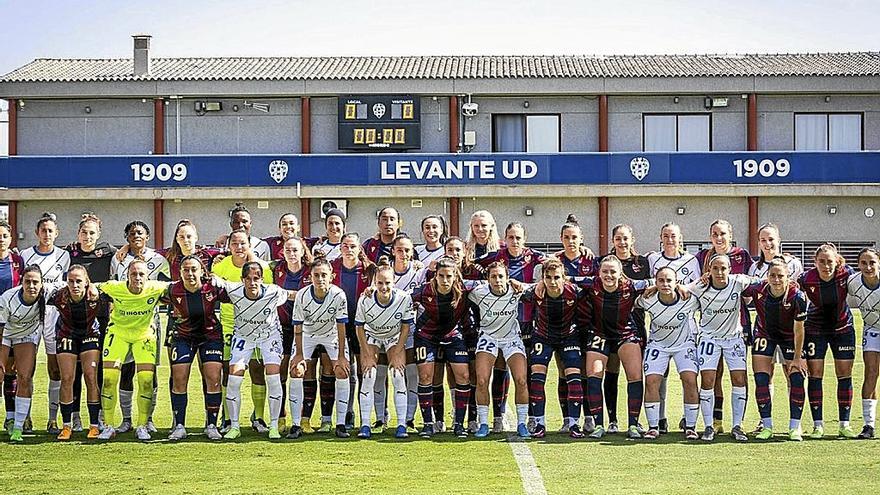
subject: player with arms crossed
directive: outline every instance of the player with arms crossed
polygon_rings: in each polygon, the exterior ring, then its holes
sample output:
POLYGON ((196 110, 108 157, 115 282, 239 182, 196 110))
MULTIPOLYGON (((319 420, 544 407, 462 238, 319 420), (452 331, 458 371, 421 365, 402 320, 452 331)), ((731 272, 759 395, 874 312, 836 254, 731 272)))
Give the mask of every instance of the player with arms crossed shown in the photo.
POLYGON ((386 355, 394 392, 394 403, 397 419, 396 438, 407 438, 406 416, 407 410, 407 388, 405 374, 406 359, 404 347, 415 318, 411 297, 407 291, 394 287, 395 272, 386 257, 382 257, 379 261, 373 284, 374 291, 366 291, 359 297, 355 321, 357 334, 361 344, 361 351, 363 378, 361 385, 360 400, 361 428, 358 434, 358 438, 371 438, 370 420, 374 401, 379 353, 386 355))

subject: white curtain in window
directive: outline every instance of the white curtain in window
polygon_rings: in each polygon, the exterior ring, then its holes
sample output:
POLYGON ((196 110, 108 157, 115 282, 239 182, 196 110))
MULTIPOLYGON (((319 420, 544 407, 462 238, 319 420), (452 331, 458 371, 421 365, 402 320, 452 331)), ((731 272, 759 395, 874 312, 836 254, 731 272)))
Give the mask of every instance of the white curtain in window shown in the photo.
POLYGON ((828 120, 827 114, 799 114, 795 116, 795 151, 824 151, 828 150, 828 134, 827 130, 828 120))
POLYGON ((710 119, 709 115, 680 115, 678 118, 678 151, 688 151, 699 152, 710 151, 710 119))
POLYGON ((646 115, 644 118, 644 151, 655 152, 665 152, 676 151, 676 115, 646 115))
POLYGON ((862 148, 862 130, 861 115, 857 114, 841 114, 835 115, 829 115, 829 150, 842 151, 860 151, 862 148))
POLYGON ((526 151, 530 153, 554 153, 559 152, 559 116, 553 115, 549 116, 545 115, 531 115, 526 117, 526 128, 527 134, 526 151))
POLYGON ((524 128, 525 120, 522 115, 494 115, 494 122, 495 126, 494 133, 494 144, 493 148, 495 152, 526 152, 524 136, 525 135, 524 128))

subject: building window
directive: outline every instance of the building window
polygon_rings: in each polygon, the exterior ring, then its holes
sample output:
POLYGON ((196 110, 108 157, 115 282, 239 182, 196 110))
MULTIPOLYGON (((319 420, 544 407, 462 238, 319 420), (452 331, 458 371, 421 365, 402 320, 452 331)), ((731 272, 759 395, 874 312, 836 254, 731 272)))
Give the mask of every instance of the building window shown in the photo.
POLYGON ((859 151, 863 149, 862 114, 827 114, 809 113, 807 114, 795 114, 795 151, 859 151))
POLYGON ((683 151, 711 151, 711 118, 709 114, 645 114, 643 118, 643 151, 658 152, 683 151))
POLYGON ((510 114, 494 114, 493 119, 493 152, 510 152, 553 153, 560 151, 560 124, 559 115, 532 115, 510 114))

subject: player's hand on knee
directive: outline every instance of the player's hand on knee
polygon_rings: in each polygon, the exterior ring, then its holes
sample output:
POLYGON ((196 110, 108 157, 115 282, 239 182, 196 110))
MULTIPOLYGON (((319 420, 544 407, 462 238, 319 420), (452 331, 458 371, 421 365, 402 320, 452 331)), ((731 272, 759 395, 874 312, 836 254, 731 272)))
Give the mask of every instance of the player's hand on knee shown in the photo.
POLYGON ((340 355, 335 364, 335 369, 338 374, 344 375, 344 377, 348 377, 350 372, 350 364, 348 360, 345 356, 340 355))

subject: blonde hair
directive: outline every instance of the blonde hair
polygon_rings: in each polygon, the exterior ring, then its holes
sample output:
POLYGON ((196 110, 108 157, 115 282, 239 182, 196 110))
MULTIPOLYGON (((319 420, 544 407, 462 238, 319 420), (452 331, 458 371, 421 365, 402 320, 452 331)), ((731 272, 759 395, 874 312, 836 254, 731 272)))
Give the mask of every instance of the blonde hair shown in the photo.
POLYGON ((487 220, 490 224, 490 227, 486 247, 487 252, 492 252, 497 251, 500 247, 500 238, 498 233, 496 221, 491 213, 487 210, 478 210, 473 213, 470 219, 467 240, 465 245, 466 251, 466 258, 471 262, 475 257, 477 241, 473 233, 473 223, 475 219, 480 218, 487 220))

